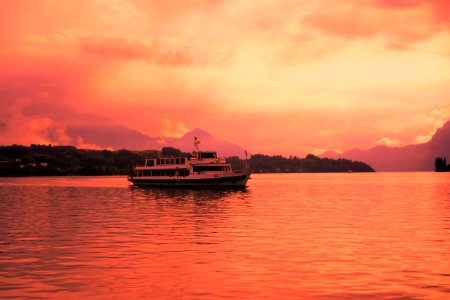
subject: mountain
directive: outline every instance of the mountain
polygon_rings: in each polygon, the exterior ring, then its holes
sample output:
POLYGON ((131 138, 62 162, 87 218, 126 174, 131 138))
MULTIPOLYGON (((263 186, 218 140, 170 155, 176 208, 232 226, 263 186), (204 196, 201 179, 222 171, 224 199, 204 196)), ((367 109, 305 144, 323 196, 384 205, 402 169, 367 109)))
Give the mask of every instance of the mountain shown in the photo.
POLYGON ((363 161, 369 164, 377 171, 434 171, 435 157, 445 157, 450 158, 450 120, 437 130, 430 141, 426 143, 401 147, 377 146, 373 148, 364 150, 358 149, 354 149, 346 151, 342 154, 338 154, 330 152, 324 153, 321 157, 335 158, 339 157, 352 160, 363 161))
POLYGON ((68 135, 73 138, 81 137, 85 143, 95 145, 105 149, 111 148, 116 149, 142 150, 155 149, 159 149, 162 147, 157 143, 158 139, 153 137, 148 136, 140 132, 121 125, 113 124, 109 124, 107 125, 92 125, 88 126, 78 125, 69 125, 66 129, 68 135))
POLYGON ((190 152, 195 149, 193 143, 195 135, 200 141, 200 149, 217 151, 219 156, 238 156, 243 157, 245 150, 240 146, 229 141, 216 139, 213 135, 199 128, 189 132, 180 138, 151 137, 140 132, 114 123, 103 125, 87 126, 71 124, 66 129, 68 135, 72 138, 80 137, 85 143, 89 144, 96 145, 102 148, 135 150, 159 150, 163 147, 173 147, 185 152, 190 152))
POLYGON ((200 141, 199 146, 200 150, 209 151, 207 150, 217 151, 219 156, 237 156, 244 157, 245 150, 240 146, 236 144, 226 140, 219 140, 214 137, 209 133, 201 129, 197 128, 187 133, 179 139, 166 139, 166 146, 177 148, 185 152, 191 152, 194 148, 193 141, 196 136, 200 141))

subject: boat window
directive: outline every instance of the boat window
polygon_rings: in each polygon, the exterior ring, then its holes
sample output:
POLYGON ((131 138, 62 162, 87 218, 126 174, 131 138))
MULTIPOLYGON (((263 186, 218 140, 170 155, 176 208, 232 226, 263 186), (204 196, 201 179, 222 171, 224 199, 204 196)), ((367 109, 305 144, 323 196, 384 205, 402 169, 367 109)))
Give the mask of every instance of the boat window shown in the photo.
POLYGON ((179 169, 178 172, 178 176, 184 176, 182 177, 189 176, 189 170, 187 169, 179 169))
POLYGON ((146 160, 146 166, 154 166, 154 160, 153 159, 150 159, 146 160))
POLYGON ((225 166, 217 166, 211 165, 213 166, 194 166, 193 169, 194 172, 211 171, 224 171, 225 166))
POLYGON ((185 158, 183 158, 185 157, 181 158, 181 164, 185 164, 185 158))
POLYGON ((217 156, 215 152, 201 152, 200 154, 200 158, 217 158, 217 156))
POLYGON ((175 159, 173 157, 171 160, 171 164, 175 164, 175 159))

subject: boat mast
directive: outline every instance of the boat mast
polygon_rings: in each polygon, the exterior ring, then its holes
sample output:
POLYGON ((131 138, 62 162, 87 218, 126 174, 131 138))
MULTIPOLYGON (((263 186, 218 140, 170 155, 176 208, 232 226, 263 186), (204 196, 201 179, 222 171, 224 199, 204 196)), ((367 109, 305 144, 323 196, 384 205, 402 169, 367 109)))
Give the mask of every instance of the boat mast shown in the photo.
POLYGON ((194 137, 194 145, 196 149, 196 152, 199 152, 199 148, 200 140, 196 137, 194 137))

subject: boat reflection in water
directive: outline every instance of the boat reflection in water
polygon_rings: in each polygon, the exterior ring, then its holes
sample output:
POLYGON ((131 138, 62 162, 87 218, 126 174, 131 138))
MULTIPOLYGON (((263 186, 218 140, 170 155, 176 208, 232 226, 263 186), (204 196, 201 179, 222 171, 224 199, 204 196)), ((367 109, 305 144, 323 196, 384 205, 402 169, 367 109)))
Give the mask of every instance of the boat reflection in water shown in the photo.
POLYGON ((226 187, 200 187, 196 188, 190 187, 179 187, 175 189, 169 189, 165 187, 141 186, 131 186, 128 188, 132 191, 132 195, 135 197, 146 199, 153 201, 162 201, 175 203, 180 201, 184 203, 189 202, 194 202, 195 204, 199 204, 208 202, 212 202, 215 200, 225 200, 230 198, 235 199, 245 199, 249 193, 246 187, 234 187, 230 188, 226 187))

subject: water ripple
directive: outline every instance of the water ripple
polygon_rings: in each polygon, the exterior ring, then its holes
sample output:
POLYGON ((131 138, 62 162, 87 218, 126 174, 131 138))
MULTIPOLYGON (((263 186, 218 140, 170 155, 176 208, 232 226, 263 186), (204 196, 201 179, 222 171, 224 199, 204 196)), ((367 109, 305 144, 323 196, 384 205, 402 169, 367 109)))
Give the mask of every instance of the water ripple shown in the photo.
POLYGON ((164 299, 259 298, 306 299, 443 299, 449 297, 450 281, 448 258, 450 251, 449 221, 450 217, 450 173, 389 173, 359 174, 254 174, 248 188, 241 190, 142 189, 128 186, 124 177, 34 178, 0 178, 0 298, 100 298, 160 298, 164 299))

